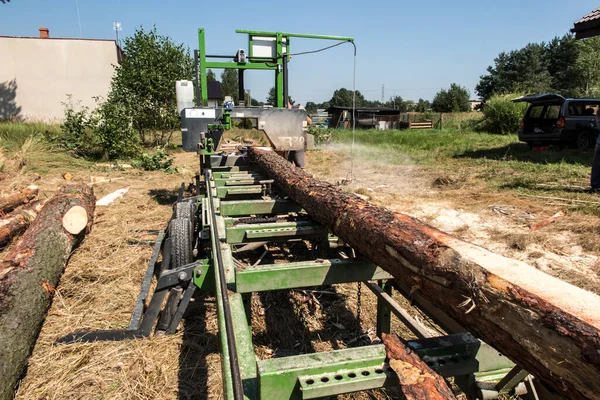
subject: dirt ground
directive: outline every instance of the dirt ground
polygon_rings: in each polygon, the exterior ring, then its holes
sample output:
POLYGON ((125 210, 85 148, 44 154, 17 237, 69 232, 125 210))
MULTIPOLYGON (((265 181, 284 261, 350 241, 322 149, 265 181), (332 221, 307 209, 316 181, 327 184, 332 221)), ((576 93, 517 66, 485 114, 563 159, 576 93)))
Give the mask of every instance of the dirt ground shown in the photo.
MULTIPOLYGON (((129 193, 108 207, 98 207, 93 230, 72 256, 66 269, 30 360, 28 370, 17 392, 16 399, 221 399, 222 395, 215 306, 209 301, 199 304, 195 316, 187 319, 178 334, 114 343, 56 345, 55 339, 75 330, 125 328, 128 322, 151 251, 151 246, 130 243, 150 231, 165 228, 180 182, 190 182, 198 167, 195 154, 179 153, 174 156, 179 173, 143 172, 134 169, 116 170, 87 163, 70 166, 61 163, 45 166, 41 179, 26 170, 10 178, 0 190, 0 196, 36 181, 44 195, 51 195, 64 181, 62 172, 71 172, 74 181, 90 182, 90 176, 119 179, 94 186, 98 198, 119 188, 129 187, 129 193)), ((375 159, 357 155, 350 161, 348 148, 336 147, 308 153, 308 171, 331 182, 352 181, 342 187, 396 211, 405 212, 443 230, 507 256, 523 260, 548 273, 599 294, 597 231, 599 219, 588 215, 570 214, 536 231, 527 228, 555 214, 560 208, 534 199, 510 196, 503 192, 490 192, 470 177, 443 176, 434 170, 411 165, 409 160, 402 165, 388 163, 393 154, 375 159)), ((357 316, 358 284, 347 284, 323 288, 254 294, 252 316, 255 350, 260 359, 375 343, 375 297, 362 288, 360 328, 357 316)), ((342 399, 396 398, 396 392, 373 391, 366 393, 338 396, 342 399)), ((392 329, 408 337, 406 330, 394 319, 392 329)), ((423 316, 412 310, 413 315, 422 320, 423 316)), ((397 295, 399 302, 407 302, 397 295)))

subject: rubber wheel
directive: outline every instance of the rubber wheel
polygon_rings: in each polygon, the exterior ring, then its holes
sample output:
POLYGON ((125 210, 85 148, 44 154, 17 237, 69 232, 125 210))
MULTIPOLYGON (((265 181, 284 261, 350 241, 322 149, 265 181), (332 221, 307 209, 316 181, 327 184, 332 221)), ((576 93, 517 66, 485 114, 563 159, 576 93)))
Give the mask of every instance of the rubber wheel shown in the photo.
POLYGON ((174 218, 188 218, 194 225, 195 219, 195 203, 192 201, 183 201, 175 203, 174 218))
POLYGON ((583 149, 592 147, 593 142, 592 137, 592 135, 588 132, 580 132, 577 137, 573 143, 572 147, 578 149, 583 149))
POLYGON ((172 269, 191 263, 193 260, 193 231, 190 219, 186 218, 175 218, 170 223, 168 229, 169 236, 171 240, 171 255, 170 266, 172 269))

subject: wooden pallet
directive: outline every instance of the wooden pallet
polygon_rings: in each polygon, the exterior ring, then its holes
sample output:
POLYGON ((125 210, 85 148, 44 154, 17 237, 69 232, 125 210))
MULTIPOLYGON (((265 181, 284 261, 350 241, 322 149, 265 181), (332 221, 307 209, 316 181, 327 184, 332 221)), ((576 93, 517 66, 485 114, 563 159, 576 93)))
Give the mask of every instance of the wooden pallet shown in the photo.
POLYGON ((409 124, 408 128, 411 129, 433 129, 433 121, 429 120, 431 121, 413 122, 409 122, 409 124))

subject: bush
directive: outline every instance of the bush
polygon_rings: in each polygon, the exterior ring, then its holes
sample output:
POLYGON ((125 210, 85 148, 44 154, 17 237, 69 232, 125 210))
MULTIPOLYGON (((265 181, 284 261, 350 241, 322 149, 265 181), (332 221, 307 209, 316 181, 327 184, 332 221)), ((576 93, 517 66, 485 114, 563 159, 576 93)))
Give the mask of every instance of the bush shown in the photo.
POLYGON ((329 143, 336 139, 337 133, 338 133, 338 129, 329 128, 320 126, 309 126, 307 132, 309 134, 313 135, 316 144, 329 143))
POLYGON ((87 158, 97 158, 101 157, 105 159, 126 158, 138 155, 139 149, 137 135, 132 128, 125 107, 115 101, 109 100, 102 102, 97 97, 98 108, 90 112, 88 107, 75 106, 70 97, 65 106, 65 120, 61 127, 61 134, 52 133, 46 136, 50 141, 75 154, 87 158))
POLYGON ((142 153, 140 157, 131 164, 137 168, 143 169, 147 171, 151 171, 160 170, 169 173, 173 173, 177 171, 177 169, 172 167, 173 159, 168 157, 166 151, 162 148, 158 147, 153 154, 146 153, 142 153))
POLYGON ((77 155, 84 157, 92 157, 98 155, 97 142, 92 130, 95 125, 95 120, 93 114, 88 107, 82 106, 78 103, 76 106, 73 102, 71 95, 67 95, 68 99, 63 105, 65 106, 65 119, 61 127, 61 135, 54 132, 47 133, 46 138, 53 143, 77 155))
POLYGON ((487 130, 492 133, 507 134, 516 134, 518 130, 520 123, 527 108, 527 103, 523 102, 514 103, 510 100, 520 95, 516 94, 507 94, 505 95, 494 95, 487 101, 483 107, 484 123, 487 130))
POLYGON ((102 152, 102 157, 106 159, 125 158, 136 156, 139 152, 139 143, 138 136, 131 126, 130 120, 125 106, 113 100, 109 99, 100 105, 95 112, 96 116, 94 123, 93 131, 97 142, 102 152))

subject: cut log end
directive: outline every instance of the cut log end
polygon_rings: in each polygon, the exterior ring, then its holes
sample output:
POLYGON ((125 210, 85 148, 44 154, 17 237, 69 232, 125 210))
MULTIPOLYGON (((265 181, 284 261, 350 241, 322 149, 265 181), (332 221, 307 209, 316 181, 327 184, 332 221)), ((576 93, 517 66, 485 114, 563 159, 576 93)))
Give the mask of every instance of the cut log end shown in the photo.
POLYGON ((407 400, 415 399, 445 400, 443 399, 456 399, 452 391, 444 379, 434 371, 400 340, 396 334, 383 334, 383 339, 386 349, 386 354, 389 360, 389 365, 398 377, 401 390, 407 400))
POLYGON ((76 235, 80 233, 84 230, 87 225, 89 220, 87 211, 84 207, 80 206, 74 206, 65 213, 62 220, 62 224, 65 230, 71 234, 76 235))

